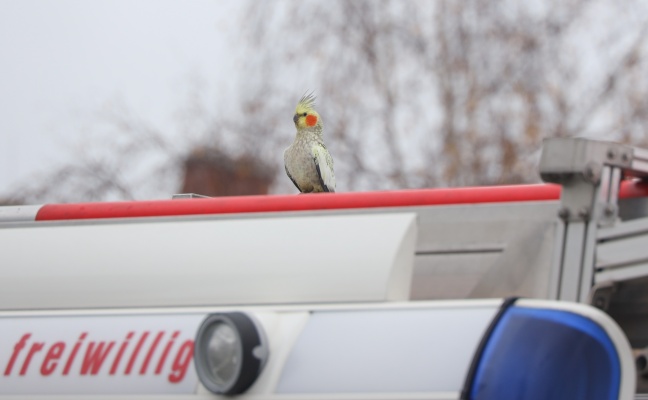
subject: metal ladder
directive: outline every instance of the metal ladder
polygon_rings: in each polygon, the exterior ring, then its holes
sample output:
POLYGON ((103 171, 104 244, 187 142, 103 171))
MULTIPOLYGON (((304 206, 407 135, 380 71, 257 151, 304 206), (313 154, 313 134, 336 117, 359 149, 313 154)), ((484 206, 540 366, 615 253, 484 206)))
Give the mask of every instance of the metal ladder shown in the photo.
POLYGON ((552 275, 550 298, 569 301, 590 302, 604 309, 603 298, 592 298, 592 287, 617 280, 625 280, 648 275, 648 217, 625 222, 619 220, 619 187, 622 180, 627 177, 648 178, 648 150, 610 142, 597 141, 581 138, 554 138, 545 140, 539 167, 541 177, 546 182, 562 184, 561 203, 558 215, 562 222, 557 233, 552 275))

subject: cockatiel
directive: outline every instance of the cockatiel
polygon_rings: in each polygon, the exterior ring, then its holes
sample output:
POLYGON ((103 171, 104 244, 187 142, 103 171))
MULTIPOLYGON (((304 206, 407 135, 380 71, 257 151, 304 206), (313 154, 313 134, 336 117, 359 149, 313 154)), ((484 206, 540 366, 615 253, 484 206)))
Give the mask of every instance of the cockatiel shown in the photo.
POLYGON ((326 192, 335 192, 335 180, 333 164, 333 160, 323 141, 323 125, 320 117, 314 108, 315 98, 312 93, 303 95, 299 101, 293 119, 297 131, 294 141, 284 152, 285 169, 288 176, 301 193, 326 192))

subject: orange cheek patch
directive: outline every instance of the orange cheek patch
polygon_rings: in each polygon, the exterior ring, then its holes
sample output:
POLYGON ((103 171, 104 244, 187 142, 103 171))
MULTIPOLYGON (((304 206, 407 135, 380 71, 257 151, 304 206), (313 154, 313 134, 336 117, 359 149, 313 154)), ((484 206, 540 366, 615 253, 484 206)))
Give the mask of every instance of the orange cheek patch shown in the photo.
POLYGON ((317 123, 317 117, 314 115, 307 115, 305 121, 307 125, 312 127, 313 126, 317 123))

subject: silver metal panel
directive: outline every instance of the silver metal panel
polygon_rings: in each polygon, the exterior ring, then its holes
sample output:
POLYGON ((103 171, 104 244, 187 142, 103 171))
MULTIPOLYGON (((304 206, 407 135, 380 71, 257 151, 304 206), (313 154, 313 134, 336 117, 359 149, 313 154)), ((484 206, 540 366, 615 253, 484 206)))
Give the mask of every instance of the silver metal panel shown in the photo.
POLYGON ((536 298, 548 298, 553 255, 555 243, 554 238, 556 231, 555 226, 559 221, 539 221, 533 225, 521 226, 517 236, 510 241, 505 249, 481 278, 468 297, 472 298, 522 296, 536 298))
POLYGON ((549 278, 548 296, 547 298, 551 300, 556 300, 559 298, 560 292, 562 273, 562 262, 564 255, 564 246, 566 234, 566 224, 563 222, 557 222, 555 225, 554 244, 552 254, 550 273, 549 278))
POLYGON ((415 261, 411 292, 411 296, 413 300, 432 299, 455 299, 468 298, 474 289, 496 259, 500 256, 500 252, 494 253, 463 253, 428 255, 417 255, 415 261))
POLYGON ((622 172, 620 168, 606 166, 604 167, 598 196, 598 202, 596 202, 594 212, 596 213, 594 216, 594 220, 596 220, 599 227, 610 226, 614 225, 617 221, 619 208, 618 201, 618 196, 620 183, 622 172))
POLYGON ((585 222, 570 222, 567 226, 565 240, 566 245, 564 252, 560 281, 559 300, 570 301, 578 301, 581 283, 583 248, 587 226, 585 222))
POLYGON ((417 244, 417 253, 448 251, 459 251, 463 249, 502 249, 512 240, 518 237, 521 230, 525 230, 541 221, 554 223, 560 204, 556 201, 518 203, 442 206, 436 206, 417 209, 419 226, 419 236, 417 244))
POLYGON ((648 150, 641 148, 637 147, 633 148, 633 157, 635 160, 639 160, 648 161, 648 150))
POLYGON ((542 153, 539 168, 542 179, 548 182, 563 183, 571 179, 571 175, 581 175, 588 180, 597 181, 597 176, 604 164, 625 168, 630 168, 632 164, 632 147, 612 142, 599 141, 583 138, 565 137, 561 138, 544 139, 542 153))
POLYGON ((597 233, 597 239, 600 241, 608 241, 636 235, 644 234, 648 233, 648 218, 640 218, 618 224, 612 227, 599 229, 597 233))
POLYGON ((600 269, 606 269, 631 265, 642 262, 648 261, 648 233, 642 235, 634 236, 600 243, 597 248, 597 257, 596 266, 600 269))
POLYGON ((648 276, 648 260, 645 260, 644 262, 621 268, 616 268, 606 269, 600 272, 595 275, 595 282, 597 283, 609 281, 619 282, 648 276))
POLYGON ((594 259, 595 252, 597 245, 595 238, 598 225, 592 222, 587 225, 586 240, 584 246, 584 250, 582 262, 582 270, 580 280, 580 287, 578 293, 578 301, 582 303, 586 302, 590 294, 590 290, 594 284, 594 271, 595 273, 594 259))
POLYGON ((632 163, 632 170, 639 173, 632 174, 636 176, 644 177, 648 176, 648 150, 635 147, 633 148, 632 163))
POLYGON ((648 172, 648 162, 644 160, 633 160, 632 165, 632 170, 636 172, 633 176, 645 176, 648 172))
POLYGON ((555 227, 559 221, 556 217, 558 202, 534 202, 530 203, 427 207, 419 210, 419 235, 412 288, 412 298, 417 299, 505 297, 515 295, 544 298, 548 296, 549 279, 554 243, 555 227))

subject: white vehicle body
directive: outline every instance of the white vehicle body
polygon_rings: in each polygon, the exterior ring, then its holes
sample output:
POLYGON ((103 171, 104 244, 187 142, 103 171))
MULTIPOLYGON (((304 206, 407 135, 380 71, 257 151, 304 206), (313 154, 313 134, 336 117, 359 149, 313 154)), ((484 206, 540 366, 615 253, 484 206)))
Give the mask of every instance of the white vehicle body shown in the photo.
POLYGON ((639 182, 621 182, 622 174, 644 176, 643 152, 623 145, 577 140, 548 142, 540 167, 545 179, 563 184, 372 193, 344 193, 308 195, 10 207, 0 209, 0 398, 71 398, 213 398, 196 356, 210 351, 201 341, 212 334, 204 325, 211 319, 243 314, 258 335, 253 381, 237 397, 255 399, 451 399, 521 398, 515 382, 538 388, 561 382, 562 394, 583 388, 559 379, 592 379, 591 388, 612 387, 606 398, 642 398, 643 372, 634 370, 648 346, 648 321, 645 317, 648 231, 647 188, 639 182), (588 362, 586 354, 600 354, 591 368, 562 370, 569 360, 588 362), (538 373, 538 348, 543 350, 557 375, 538 373), (529 341, 534 332, 542 332, 543 340, 529 341), (594 372, 610 378, 593 380, 594 372), (510 328, 521 324, 534 330, 510 328), (501 300, 513 296, 525 297, 518 300, 501 300))

